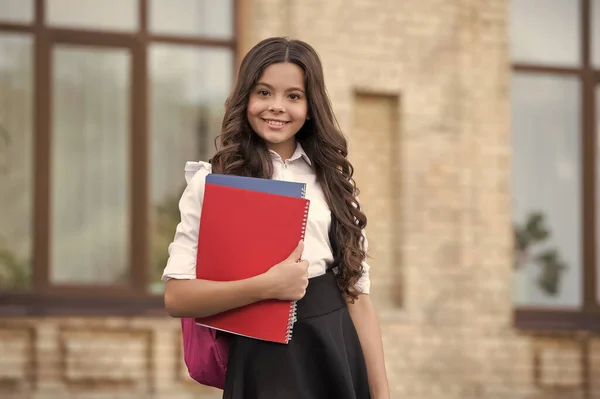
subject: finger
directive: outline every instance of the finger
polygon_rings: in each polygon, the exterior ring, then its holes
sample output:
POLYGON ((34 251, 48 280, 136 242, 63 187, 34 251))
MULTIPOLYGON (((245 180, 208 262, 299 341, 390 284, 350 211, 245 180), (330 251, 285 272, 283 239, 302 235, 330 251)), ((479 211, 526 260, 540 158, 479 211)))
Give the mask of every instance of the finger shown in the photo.
POLYGON ((305 241, 301 240, 296 247, 289 257, 289 260, 298 261, 300 260, 304 249, 304 242, 305 241))

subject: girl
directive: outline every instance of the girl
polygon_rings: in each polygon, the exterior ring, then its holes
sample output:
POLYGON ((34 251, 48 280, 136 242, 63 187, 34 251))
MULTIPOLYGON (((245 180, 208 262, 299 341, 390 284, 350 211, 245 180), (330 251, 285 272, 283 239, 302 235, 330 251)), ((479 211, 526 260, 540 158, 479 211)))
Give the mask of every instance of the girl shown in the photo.
POLYGON ((359 206, 352 166, 347 159, 347 141, 338 128, 326 90, 321 62, 314 49, 302 41, 272 38, 259 42, 243 59, 236 84, 226 106, 218 151, 210 162, 191 162, 186 165, 187 187, 180 200, 181 220, 169 249, 169 259, 164 271, 166 308, 172 317, 204 317, 269 298, 298 301, 298 317, 291 342, 285 345, 236 336, 232 340, 223 398, 232 399, 344 399, 389 398, 379 322, 369 296, 369 265, 365 262, 367 245, 364 233, 366 218, 359 206), (195 267, 198 231, 206 175, 210 172, 304 182, 308 185, 306 196, 311 202, 305 239, 289 256, 264 274, 246 280, 227 282, 196 280, 195 267))

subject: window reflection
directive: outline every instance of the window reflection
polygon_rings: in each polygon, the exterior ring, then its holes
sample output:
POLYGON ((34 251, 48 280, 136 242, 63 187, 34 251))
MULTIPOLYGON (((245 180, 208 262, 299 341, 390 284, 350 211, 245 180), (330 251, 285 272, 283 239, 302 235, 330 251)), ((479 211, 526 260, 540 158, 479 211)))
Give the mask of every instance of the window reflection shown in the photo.
POLYGON ((515 280, 514 299, 517 305, 555 306, 576 307, 581 305, 581 193, 580 174, 581 154, 579 142, 580 120, 580 88, 578 78, 522 74, 513 74, 511 99, 512 107, 512 142, 513 222, 515 226, 515 240, 518 247, 515 253, 515 280))
POLYGON ((567 0, 511 0, 510 5, 510 40, 511 55, 513 62, 517 62, 541 64, 552 64, 566 66, 580 66, 580 34, 579 1, 567 0))
POLYGON ((28 24, 34 22, 34 0, 0 0, 0 21, 4 22, 19 23, 23 23, 28 24))
POLYGON ((219 134, 224 108, 224 103, 232 85, 233 69, 233 53, 228 49, 208 48, 159 44, 153 44, 149 49, 150 72, 150 88, 151 162, 150 160, 152 214, 150 215, 152 228, 151 259, 152 268, 151 273, 154 283, 151 290, 156 292, 165 286, 159 281, 167 259, 166 248, 173 238, 176 225, 180 218, 178 207, 178 201, 185 185, 184 177, 184 166, 186 161, 208 160, 214 151, 214 138, 219 134))
POLYGON ((202 36, 224 39, 230 39, 233 35, 233 0, 149 0, 149 28, 152 33, 156 34, 202 36))
POLYGON ((57 46, 53 56, 54 61, 52 86, 53 122, 51 156, 51 229, 50 278, 53 283, 111 284, 127 282, 129 277, 129 155, 129 126, 130 54, 127 49, 101 49, 76 46, 57 46))
POLYGON ((596 103, 596 149, 597 147, 596 156, 596 228, 596 239, 598 244, 596 246, 596 261, 597 269, 596 273, 597 279, 597 286, 596 286, 598 302, 600 303, 600 83, 596 88, 596 97, 595 95, 596 103))
POLYGON ((50 25, 89 29, 121 30, 122 31, 133 31, 138 29, 139 21, 139 13, 138 0, 46 0, 46 8, 47 18, 46 22, 50 25))
POLYGON ((592 11, 591 9, 592 29, 591 41, 592 49, 592 63, 595 67, 600 69, 600 0, 592 0, 591 3, 592 11))
POLYGON ((33 41, 31 36, 4 34, 0 36, 0 289, 9 289, 22 290, 30 287, 30 268, 32 251, 33 195, 33 121, 31 117, 33 109, 33 60, 32 53, 33 41))

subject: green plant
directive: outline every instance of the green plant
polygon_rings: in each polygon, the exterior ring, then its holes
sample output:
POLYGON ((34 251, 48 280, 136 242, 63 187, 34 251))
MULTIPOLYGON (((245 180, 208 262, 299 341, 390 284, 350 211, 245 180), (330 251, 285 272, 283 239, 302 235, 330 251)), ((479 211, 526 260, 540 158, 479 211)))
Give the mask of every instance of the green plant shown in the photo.
POLYGON ((152 266, 151 271, 152 277, 151 281, 156 283, 160 281, 163 271, 168 259, 168 245, 172 242, 177 225, 180 220, 179 202, 180 196, 184 189, 183 187, 178 194, 165 198, 165 200, 156 206, 151 239, 151 262, 152 266))
POLYGON ((523 268, 527 263, 534 263, 540 266, 541 270, 537 282, 540 288, 546 293, 554 296, 558 294, 560 290, 560 284, 562 273, 568 268, 566 264, 562 259, 557 249, 551 248, 533 255, 533 247, 542 243, 549 239, 551 234, 550 230, 546 224, 544 216, 541 212, 532 212, 527 217, 525 222, 522 226, 514 225, 514 239, 515 245, 514 250, 515 254, 514 261, 514 265, 515 269, 523 268))
POLYGON ((26 260, 19 259, 13 252, 6 249, 0 249, 0 288, 5 288, 21 290, 25 290, 30 287, 31 277, 29 262, 26 260))

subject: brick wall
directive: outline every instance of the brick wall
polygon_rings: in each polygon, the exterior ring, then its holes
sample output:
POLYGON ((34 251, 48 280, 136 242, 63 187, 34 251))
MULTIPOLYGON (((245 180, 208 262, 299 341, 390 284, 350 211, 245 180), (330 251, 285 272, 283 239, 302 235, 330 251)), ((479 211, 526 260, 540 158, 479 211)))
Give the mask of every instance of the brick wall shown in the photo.
POLYGON ((0 399, 136 399, 157 398, 190 399, 194 398, 213 399, 220 398, 219 391, 201 386, 190 379, 184 364, 181 349, 181 334, 178 320, 165 318, 149 318, 58 317, 54 318, 6 318, 0 320, 0 399))

